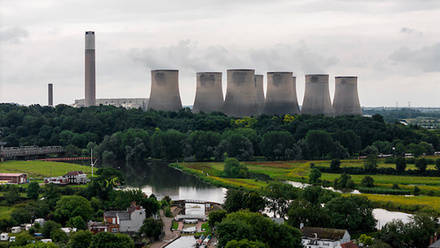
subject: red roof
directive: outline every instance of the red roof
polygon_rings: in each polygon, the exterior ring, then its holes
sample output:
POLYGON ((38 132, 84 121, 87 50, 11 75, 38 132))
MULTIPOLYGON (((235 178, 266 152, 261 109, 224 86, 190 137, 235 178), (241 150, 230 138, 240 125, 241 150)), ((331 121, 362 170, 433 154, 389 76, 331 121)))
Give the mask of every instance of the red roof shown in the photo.
POLYGON ((343 244, 341 244, 341 246, 343 248, 359 248, 356 244, 351 241, 343 244))
POLYGON ((65 176, 76 176, 81 174, 85 174, 84 173, 83 171, 70 171, 72 172, 68 172, 65 176))
POLYGON ((0 176, 19 176, 26 175, 24 173, 0 173, 0 176))

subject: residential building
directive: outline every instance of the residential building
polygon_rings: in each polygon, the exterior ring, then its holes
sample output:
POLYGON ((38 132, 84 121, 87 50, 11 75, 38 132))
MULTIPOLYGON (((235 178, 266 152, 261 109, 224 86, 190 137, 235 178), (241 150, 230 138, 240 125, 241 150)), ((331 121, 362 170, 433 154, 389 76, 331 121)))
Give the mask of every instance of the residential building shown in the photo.
POLYGON ((23 173, 0 173, 0 183, 13 184, 22 184, 27 182, 27 175, 23 173))
POLYGON ((316 227, 302 227, 301 231, 303 235, 302 240, 302 244, 307 248, 338 248, 343 247, 340 245, 350 242, 351 237, 347 230, 339 229, 335 229, 316 227))

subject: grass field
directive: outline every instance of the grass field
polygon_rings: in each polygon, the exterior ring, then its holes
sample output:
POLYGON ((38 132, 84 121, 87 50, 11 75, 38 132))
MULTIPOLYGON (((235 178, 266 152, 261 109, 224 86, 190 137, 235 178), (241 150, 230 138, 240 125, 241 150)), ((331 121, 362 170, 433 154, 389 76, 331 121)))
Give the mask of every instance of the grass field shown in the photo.
MULTIPOLYGON (((376 187, 387 188, 391 188, 394 183, 399 185, 401 189, 412 190, 416 185, 421 191, 421 195, 430 192, 435 196, 411 196, 413 197, 364 194, 378 206, 392 210, 397 210, 410 212, 415 211, 422 211, 440 214, 440 177, 429 177, 389 175, 368 175, 374 178, 376 187)), ((313 163, 318 166, 329 166, 331 161, 276 161, 272 162, 263 161, 259 162, 244 162, 250 172, 266 175, 273 179, 301 182, 308 182, 308 176, 310 172, 310 165, 313 163)), ((258 189, 264 187, 268 182, 263 180, 249 179, 241 179, 225 178, 219 177, 223 170, 223 163, 207 162, 209 163, 178 163, 179 168, 190 173, 195 174, 205 180, 220 186, 251 189, 258 189)), ((343 160, 340 166, 363 166, 363 160, 343 160)), ((321 179, 332 182, 341 175, 339 174, 323 173, 321 179)), ((360 185, 361 181, 366 175, 350 175, 357 185, 360 185)), ((384 164, 382 160, 378 167, 387 167, 396 165, 384 164)))
POLYGON ((91 167, 87 166, 80 165, 68 163, 57 162, 35 161, 7 161, 3 162, 0 162, 0 173, 27 173, 29 178, 34 178, 32 179, 54 176, 61 176, 65 174, 70 171, 82 170, 87 174, 91 174, 91 167))
POLYGON ((5 218, 9 218, 14 208, 13 206, 0 206, 0 219, 5 218))

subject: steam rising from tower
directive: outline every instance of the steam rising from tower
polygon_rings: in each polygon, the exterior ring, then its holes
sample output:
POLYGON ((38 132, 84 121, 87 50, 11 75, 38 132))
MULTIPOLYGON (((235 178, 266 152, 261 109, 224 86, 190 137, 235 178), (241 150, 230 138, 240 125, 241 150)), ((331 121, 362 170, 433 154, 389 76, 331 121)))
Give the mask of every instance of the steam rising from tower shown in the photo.
POLYGON ((151 89, 148 107, 147 109, 150 110, 150 109, 168 111, 177 111, 182 109, 182 105, 179 91, 178 78, 178 70, 151 70, 151 89))
POLYGON ((333 103, 333 108, 335 116, 344 115, 361 115, 362 113, 358 95, 357 84, 357 77, 335 77, 335 93, 333 103))
POLYGON ((263 113, 271 115, 295 114, 299 114, 299 108, 296 93, 296 89, 295 85, 296 77, 294 82, 293 72, 267 72, 267 91, 266 100, 263 113))
POLYGON ((235 70, 227 70, 227 91, 226 95, 223 109, 226 114, 232 116, 240 117, 249 116, 253 116, 258 115, 258 109, 256 89, 255 80, 255 71, 252 69, 239 69, 235 70))
POLYGON ((302 108, 302 114, 308 114, 313 115, 322 114, 328 116, 332 116, 333 114, 329 91, 329 85, 328 81, 329 77, 328 75, 317 75, 305 75, 305 93, 302 108))
POLYGON ((221 111, 223 104, 222 81, 222 72, 200 72, 196 74, 197 78, 197 83, 196 94, 194 103, 192 111, 195 113, 199 113, 201 111, 208 113, 215 111, 221 111))
POLYGON ((86 31, 85 34, 85 99, 84 103, 86 107, 88 106, 92 106, 96 104, 96 77, 95 54, 95 31, 86 31))

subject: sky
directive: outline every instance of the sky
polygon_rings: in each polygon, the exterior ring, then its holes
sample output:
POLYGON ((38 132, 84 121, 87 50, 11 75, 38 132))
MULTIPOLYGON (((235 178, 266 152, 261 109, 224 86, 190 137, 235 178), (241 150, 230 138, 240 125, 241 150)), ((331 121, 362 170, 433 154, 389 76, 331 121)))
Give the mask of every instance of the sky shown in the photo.
POLYGON ((85 31, 95 31, 96 57, 96 98, 149 98, 151 85, 151 70, 162 69, 178 69, 180 93, 183 105, 193 105, 196 87, 196 72, 211 71, 223 72, 223 95, 226 91, 226 69, 255 69, 257 74, 265 74, 272 71, 292 71, 297 78, 298 102, 302 104, 305 85, 304 74, 330 74, 330 97, 334 97, 334 76, 358 76, 358 90, 361 106, 440 107, 440 1, 436 0, 211 0, 38 0, 0 0, 0 102, 12 102, 27 105, 35 104, 48 105, 47 84, 54 83, 54 104, 72 104, 74 99, 84 99, 84 63, 85 31))

